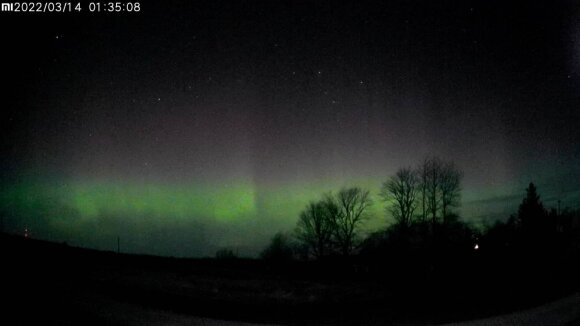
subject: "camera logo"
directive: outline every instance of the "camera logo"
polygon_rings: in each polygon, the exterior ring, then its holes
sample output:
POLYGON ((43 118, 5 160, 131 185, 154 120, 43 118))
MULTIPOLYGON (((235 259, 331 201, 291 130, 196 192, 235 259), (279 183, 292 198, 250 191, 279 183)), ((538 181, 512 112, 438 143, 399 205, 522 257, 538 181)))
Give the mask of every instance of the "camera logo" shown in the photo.
POLYGON ((2 3, 1 6, 1 10, 2 12, 9 11, 13 11, 13 4, 11 3, 2 3))

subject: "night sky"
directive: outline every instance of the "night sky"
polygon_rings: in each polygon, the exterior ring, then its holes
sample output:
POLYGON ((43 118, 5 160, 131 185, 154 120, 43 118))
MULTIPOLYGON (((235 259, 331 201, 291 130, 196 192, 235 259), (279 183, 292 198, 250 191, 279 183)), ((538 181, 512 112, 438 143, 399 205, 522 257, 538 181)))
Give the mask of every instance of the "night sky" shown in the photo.
POLYGON ((117 236, 121 237, 121 251, 176 256, 211 256, 221 247, 235 248, 242 257, 256 255, 276 231, 292 231, 302 208, 325 192, 356 185, 370 189, 375 202, 365 229, 372 231, 391 223, 378 196, 381 183, 399 167, 414 166, 428 154, 454 161, 464 172, 461 217, 479 226, 514 214, 529 182, 535 182, 546 206, 580 207, 580 3, 573 1, 517 2, 501 1, 352 1, 163 1, 141 4, 140 13, 0 13, 2 36, 2 140, 0 146, 0 210, 5 231, 22 234, 27 227, 33 237, 98 249, 117 250, 117 236))

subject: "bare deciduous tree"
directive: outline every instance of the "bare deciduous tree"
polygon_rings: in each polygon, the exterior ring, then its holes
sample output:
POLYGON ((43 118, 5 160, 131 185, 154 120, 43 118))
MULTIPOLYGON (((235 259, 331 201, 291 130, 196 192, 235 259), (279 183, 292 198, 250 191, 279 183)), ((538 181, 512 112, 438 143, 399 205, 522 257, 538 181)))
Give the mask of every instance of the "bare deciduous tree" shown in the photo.
POLYGON ((450 208, 457 207, 461 204, 460 203, 461 181, 463 177, 463 173, 456 166, 453 162, 446 162, 442 167, 440 173, 440 185, 441 207, 443 220, 446 221, 451 214, 450 208))
POLYGON ((416 170, 416 174, 418 179, 419 196, 421 207, 421 221, 426 221, 427 217, 427 190, 429 170, 429 158, 425 158, 419 165, 416 170))
POLYGON ((423 160, 416 170, 418 176, 419 190, 418 194, 419 200, 422 204, 422 212, 423 220, 430 216, 432 224, 436 224, 440 218, 446 221, 451 215, 450 209, 454 207, 458 207, 460 203, 461 182, 463 174, 453 162, 445 162, 437 157, 430 157, 423 160))
POLYGON ((380 194, 385 202, 393 202, 388 209, 397 223, 403 226, 408 226, 411 224, 415 210, 417 206, 417 199, 420 192, 419 181, 417 173, 409 168, 404 168, 398 170, 394 176, 391 176, 389 180, 383 183, 380 194))
POLYGON ((342 254, 347 255, 351 254, 355 248, 357 243, 358 229, 366 217, 366 210, 372 203, 369 192, 370 191, 355 187, 340 190, 336 199, 340 213, 336 215, 336 221, 335 240, 342 254))
POLYGON ((441 198, 440 191, 441 177, 443 166, 443 162, 437 157, 428 157, 421 162, 417 169, 417 172, 419 177, 420 199, 422 203, 422 209, 423 219, 426 219, 429 215, 433 224, 437 223, 438 213, 441 208, 441 198))
POLYGON ((331 204, 327 202, 326 197, 324 200, 317 202, 312 202, 307 206, 305 210, 301 212, 297 226, 296 232, 297 238, 307 245, 313 256, 319 259, 329 253, 332 243, 332 239, 336 225, 335 218, 329 210, 331 204))

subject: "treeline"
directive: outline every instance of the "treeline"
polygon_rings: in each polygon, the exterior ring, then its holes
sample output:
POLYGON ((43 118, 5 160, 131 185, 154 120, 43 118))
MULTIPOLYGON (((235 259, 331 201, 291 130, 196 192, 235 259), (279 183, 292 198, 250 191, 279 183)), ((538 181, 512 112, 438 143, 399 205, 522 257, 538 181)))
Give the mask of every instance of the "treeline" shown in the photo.
POLYGON ((580 288, 580 213, 567 210, 545 208, 534 184, 530 182, 517 212, 507 219, 481 229, 472 227, 458 216, 457 209, 460 204, 463 173, 454 163, 434 157, 423 160, 413 167, 401 168, 383 182, 376 197, 385 210, 386 217, 392 222, 370 234, 363 234, 362 227, 367 217, 368 209, 372 204, 370 191, 357 187, 344 188, 334 193, 327 193, 303 208, 293 233, 277 233, 261 254, 266 271, 277 278, 324 281, 351 284, 374 284, 373 294, 383 298, 375 302, 376 311, 392 306, 395 311, 412 316, 425 316, 430 323, 438 319, 441 311, 453 311, 457 319, 501 314, 514 309, 532 306, 572 293, 580 288))
POLYGON ((551 255, 562 253, 559 249, 564 249, 568 251, 578 251, 580 247, 580 212, 567 209, 553 208, 547 209, 542 202, 534 184, 530 183, 526 191, 526 195, 519 206, 517 213, 510 216, 506 222, 497 222, 487 229, 480 242, 482 247, 488 250, 506 253, 511 251, 530 252, 536 254, 547 253, 551 255))
POLYGON ((310 202, 301 212, 294 233, 277 233, 261 254, 262 259, 273 261, 347 259, 351 261, 355 258, 368 264, 384 261, 386 256, 392 260, 398 257, 406 263, 411 256, 423 261, 420 268, 431 269, 442 261, 468 259, 477 251, 503 250, 517 248, 524 250, 553 247, 560 233, 570 234, 579 216, 567 210, 563 212, 544 209, 534 185, 530 184, 517 214, 509 218, 507 222, 499 222, 483 230, 474 228, 460 219, 456 210, 460 207, 463 173, 455 163, 435 157, 424 158, 414 167, 400 168, 382 184, 378 197, 384 206, 387 219, 394 222, 364 238, 361 227, 368 218, 368 209, 373 203, 369 190, 356 187, 344 188, 335 193, 330 192, 322 195, 319 200, 310 202))
POLYGON ((454 210, 460 205, 462 171, 452 162, 448 162, 434 156, 423 160, 414 168, 409 167, 401 168, 383 183, 379 195, 380 200, 384 204, 387 218, 392 218, 396 222, 387 229, 374 234, 366 238, 362 238, 361 229, 368 216, 368 209, 373 203, 369 190, 356 187, 344 188, 335 193, 330 192, 325 194, 317 201, 310 202, 300 214, 295 231, 291 234, 278 233, 272 239, 271 243, 262 253, 262 258, 280 260, 294 258, 319 260, 331 256, 341 256, 346 257, 360 253, 376 239, 379 233, 385 235, 396 229, 408 229, 418 225, 428 226, 429 231, 433 232, 438 224, 453 224, 459 220, 454 210))

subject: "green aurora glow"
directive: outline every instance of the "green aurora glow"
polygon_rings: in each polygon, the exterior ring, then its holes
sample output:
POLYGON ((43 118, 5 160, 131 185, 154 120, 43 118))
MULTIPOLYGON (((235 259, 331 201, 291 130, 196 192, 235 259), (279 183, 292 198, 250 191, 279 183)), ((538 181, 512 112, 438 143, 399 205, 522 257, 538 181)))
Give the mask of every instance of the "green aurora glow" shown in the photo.
MULTIPOLYGON (((50 240, 67 241, 86 246, 102 248, 98 241, 85 243, 86 229, 90 229, 92 238, 113 237, 120 232, 132 232, 153 233, 155 228, 164 228, 163 224, 173 226, 197 222, 203 225, 220 225, 225 228, 233 227, 234 238, 220 243, 226 246, 251 240, 256 242, 255 249, 263 246, 271 235, 279 230, 292 232, 300 211, 308 202, 319 198, 323 193, 341 188, 331 182, 321 182, 317 184, 297 184, 273 187, 258 187, 245 180, 217 185, 184 184, 174 185, 149 183, 145 184, 133 183, 61 181, 43 179, 29 180, 13 184, 5 184, 0 193, 0 200, 4 215, 8 216, 14 230, 20 230, 24 228, 41 229, 44 237, 50 240), (234 229, 243 225, 251 228, 247 230, 242 228, 237 235, 234 229)), ((370 231, 386 223, 381 204, 376 202, 370 211, 366 229, 370 231)), ((381 185, 375 181, 367 180, 357 184, 374 191, 381 185)))
MULTIPOLYGON (((340 183, 332 179, 272 186, 258 185, 248 180, 214 183, 186 183, 176 184, 145 182, 81 181, 63 178, 36 178, 28 177, 16 182, 3 184, 0 193, 0 212, 4 217, 7 231, 19 233, 25 228, 29 228, 34 236, 55 241, 66 241, 75 245, 110 250, 114 250, 113 239, 121 235, 128 242, 124 249, 129 252, 179 256, 198 256, 211 255, 220 247, 239 247, 244 255, 255 255, 267 242, 272 235, 279 231, 292 232, 300 212, 308 202, 319 199, 326 192, 339 190, 343 186, 360 186, 371 191, 374 203, 368 213, 369 218, 365 223, 363 232, 372 232, 384 227, 391 222, 378 195, 381 182, 378 178, 356 179, 340 183)), ((504 218, 517 209, 517 204, 521 199, 511 188, 505 187, 494 189, 468 189, 464 191, 460 215, 475 225, 490 224, 490 214, 504 218), (494 199, 488 202, 485 198, 494 199)), ((569 193, 564 205, 579 199, 580 193, 569 193)), ((543 196, 545 203, 553 206, 553 196, 543 196)))

